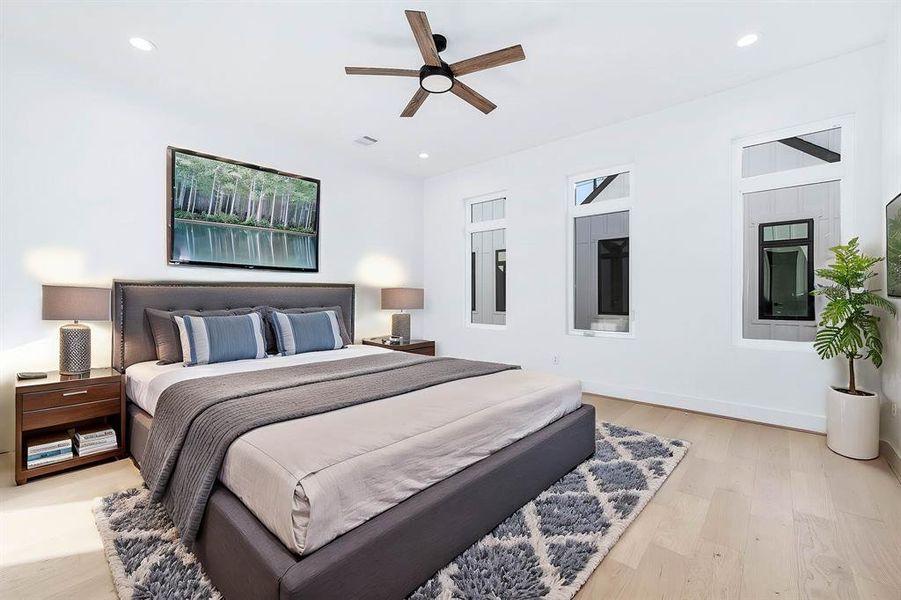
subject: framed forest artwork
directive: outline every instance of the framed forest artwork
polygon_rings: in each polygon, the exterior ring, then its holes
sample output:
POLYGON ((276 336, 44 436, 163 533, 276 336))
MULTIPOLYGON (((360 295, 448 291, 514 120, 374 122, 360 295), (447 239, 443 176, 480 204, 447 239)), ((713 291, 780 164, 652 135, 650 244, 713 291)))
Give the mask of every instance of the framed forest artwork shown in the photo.
POLYGON ((320 180, 179 148, 169 147, 167 169, 168 178, 167 197, 168 224, 167 237, 168 263, 173 264, 272 269, 313 272, 319 271, 319 222, 320 180))
POLYGON ((901 193, 886 205, 886 226, 887 230, 886 247, 886 261, 887 292, 890 297, 901 297, 901 193))

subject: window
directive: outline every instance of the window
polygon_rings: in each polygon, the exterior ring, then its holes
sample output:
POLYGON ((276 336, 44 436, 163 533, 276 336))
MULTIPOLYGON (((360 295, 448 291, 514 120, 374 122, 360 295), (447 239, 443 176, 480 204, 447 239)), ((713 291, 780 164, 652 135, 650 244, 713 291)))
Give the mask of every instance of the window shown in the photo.
POLYGON ((630 265, 630 237, 631 173, 624 168, 571 179, 572 199, 568 201, 570 220, 571 279, 570 292, 570 332, 580 335, 627 334, 631 332, 630 265))
POLYGON ((613 174, 581 181, 575 184, 575 205, 584 205, 619 198, 625 198, 629 196, 629 172, 613 174))
POLYGON ((477 253, 473 251, 471 254, 470 273, 471 275, 470 279, 471 301, 471 311, 476 312, 476 275, 477 257, 477 253))
POLYGON ((495 310, 499 313, 506 313, 506 250, 495 250, 495 310))
POLYGON ((773 319, 807 321, 814 319, 814 299, 809 292, 813 291, 814 275, 812 258, 814 254, 813 230, 814 224, 812 219, 806 220, 764 224, 759 225, 759 293, 758 306, 760 319, 773 319))
POLYGON ((505 199, 502 198, 493 200, 477 202, 470 205, 470 223, 479 223, 487 221, 498 221, 504 219, 505 205, 505 199))
POLYGON ((507 276, 505 198, 494 198, 487 200, 478 200, 467 203, 467 224, 469 251, 469 275, 467 279, 469 288, 468 320, 470 324, 485 326, 504 326, 506 322, 506 280, 507 276))
POLYGON ((741 257, 741 340, 773 340, 781 342, 811 342, 815 336, 817 315, 823 300, 809 295, 816 285, 815 270, 829 263, 829 248, 841 242, 841 191, 848 156, 843 146, 843 125, 798 129, 736 142, 736 160, 741 161, 736 183, 742 216, 741 257))
POLYGON ((628 257, 628 251, 629 237, 604 240, 598 240, 598 314, 619 315, 628 315, 629 268, 628 257))
POLYGON ((742 177, 749 177, 841 161, 841 128, 837 127, 828 130, 788 137, 768 142, 742 147, 742 177))

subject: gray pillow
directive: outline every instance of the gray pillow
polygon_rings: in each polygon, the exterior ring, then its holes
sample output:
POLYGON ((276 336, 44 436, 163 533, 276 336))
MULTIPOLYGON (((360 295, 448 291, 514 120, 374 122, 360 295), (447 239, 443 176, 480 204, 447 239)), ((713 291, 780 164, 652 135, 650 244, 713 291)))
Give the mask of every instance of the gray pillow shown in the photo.
POLYGON ((278 352, 275 333, 271 313, 273 309, 286 314, 295 314, 329 311, 334 311, 336 315, 340 330, 339 332, 345 346, 354 343, 347 330, 341 306, 308 307, 300 308, 287 308, 264 306, 257 306, 252 309, 261 313, 265 316, 266 325, 264 332, 266 343, 267 352, 274 355, 278 352))
MULTIPOLYGON (((183 361, 183 357, 180 336, 173 316, 224 316, 243 315, 251 313, 255 309, 249 308, 242 308, 204 311, 192 310, 179 310, 169 311, 151 308, 145 308, 145 314, 149 322, 156 349, 158 364, 171 364, 183 361)), ((264 332, 268 332, 269 326, 264 326, 264 332)))

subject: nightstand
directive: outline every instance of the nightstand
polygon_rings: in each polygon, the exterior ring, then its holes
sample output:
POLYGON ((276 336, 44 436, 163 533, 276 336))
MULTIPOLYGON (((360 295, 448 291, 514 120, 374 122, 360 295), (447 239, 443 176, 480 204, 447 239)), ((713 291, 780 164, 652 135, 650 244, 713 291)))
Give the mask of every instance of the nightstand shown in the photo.
POLYGON ((428 340, 410 340, 409 342, 400 344, 391 344, 387 343, 388 336, 382 336, 378 337, 362 339, 362 344, 375 346, 392 350, 401 351, 417 354, 431 356, 435 356, 435 342, 428 340))
POLYGON ((125 377, 113 369, 106 368, 93 370, 83 376, 68 376, 49 371, 48 378, 16 381, 16 441, 15 480, 17 484, 23 484, 32 478, 62 471, 112 458, 123 458, 127 455, 125 435, 125 377), (78 456, 59 462, 30 469, 26 468, 27 445, 29 439, 79 428, 105 424, 116 431, 119 447, 87 456, 78 456))

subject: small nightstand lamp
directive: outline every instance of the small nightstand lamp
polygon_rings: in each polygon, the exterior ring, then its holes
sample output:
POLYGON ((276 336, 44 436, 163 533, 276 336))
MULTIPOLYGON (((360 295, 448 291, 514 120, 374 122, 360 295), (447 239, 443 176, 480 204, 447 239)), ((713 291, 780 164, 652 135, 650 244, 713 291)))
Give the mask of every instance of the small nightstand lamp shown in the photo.
POLYGON ((110 309, 111 298, 109 289, 85 287, 43 285, 42 290, 42 320, 71 320, 75 322, 61 326, 59 330, 60 349, 59 370, 62 375, 79 375, 90 371, 91 363, 91 329, 78 321, 107 321, 111 320, 110 309))
POLYGON ((392 315, 392 336, 399 336, 405 342, 410 341, 410 314, 402 311, 409 309, 422 309, 424 305, 424 291, 420 288, 381 288, 381 309, 398 309, 402 312, 392 315))

